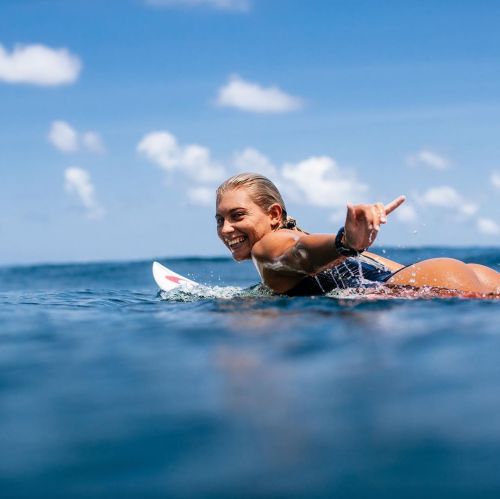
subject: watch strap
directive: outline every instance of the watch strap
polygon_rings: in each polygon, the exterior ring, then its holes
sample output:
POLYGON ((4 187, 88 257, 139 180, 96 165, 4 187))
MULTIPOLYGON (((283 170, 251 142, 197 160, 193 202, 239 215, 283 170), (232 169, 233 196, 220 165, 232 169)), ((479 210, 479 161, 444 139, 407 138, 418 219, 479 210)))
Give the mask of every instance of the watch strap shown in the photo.
POLYGON ((343 239, 344 241, 345 228, 343 225, 339 230, 336 236, 335 241, 335 247, 339 255, 350 257, 358 256, 362 252, 354 249, 344 244, 343 239))

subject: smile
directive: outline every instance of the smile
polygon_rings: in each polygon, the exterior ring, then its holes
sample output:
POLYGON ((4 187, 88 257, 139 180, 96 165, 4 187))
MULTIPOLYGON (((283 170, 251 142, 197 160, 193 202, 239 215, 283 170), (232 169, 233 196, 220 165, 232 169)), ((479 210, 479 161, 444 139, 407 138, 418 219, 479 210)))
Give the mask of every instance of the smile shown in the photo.
POLYGON ((241 246, 243 242, 247 240, 247 236, 241 236, 230 240, 226 240, 226 243, 231 250, 233 251, 237 249, 241 246))

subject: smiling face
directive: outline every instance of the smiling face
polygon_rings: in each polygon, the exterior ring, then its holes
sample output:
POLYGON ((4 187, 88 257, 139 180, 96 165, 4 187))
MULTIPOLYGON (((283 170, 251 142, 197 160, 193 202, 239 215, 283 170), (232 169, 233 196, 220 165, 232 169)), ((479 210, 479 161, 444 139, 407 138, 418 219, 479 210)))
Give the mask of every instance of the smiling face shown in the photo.
POLYGON ((253 245, 268 233, 278 226, 281 214, 281 208, 277 205, 273 205, 267 213, 254 202, 245 188, 238 188, 225 191, 220 198, 216 208, 217 233, 219 237, 231 252, 234 259, 240 261, 250 258, 253 245))

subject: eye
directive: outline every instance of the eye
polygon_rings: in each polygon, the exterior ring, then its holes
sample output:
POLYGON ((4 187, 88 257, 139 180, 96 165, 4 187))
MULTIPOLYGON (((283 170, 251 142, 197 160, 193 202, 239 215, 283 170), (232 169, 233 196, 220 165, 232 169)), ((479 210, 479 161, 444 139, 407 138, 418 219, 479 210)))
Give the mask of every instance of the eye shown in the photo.
POLYGON ((234 214, 233 212, 232 218, 237 221, 242 219, 244 216, 245 215, 244 212, 235 212, 234 214))
POLYGON ((214 217, 216 218, 216 223, 217 227, 221 227, 223 224, 223 218, 219 216, 214 217))

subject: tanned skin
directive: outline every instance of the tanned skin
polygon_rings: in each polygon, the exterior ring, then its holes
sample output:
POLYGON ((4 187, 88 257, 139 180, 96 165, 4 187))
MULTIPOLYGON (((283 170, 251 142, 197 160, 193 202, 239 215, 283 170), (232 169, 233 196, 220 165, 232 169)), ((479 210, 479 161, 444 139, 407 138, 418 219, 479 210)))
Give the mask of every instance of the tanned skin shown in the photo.
MULTIPOLYGON (((335 234, 307 234, 297 230, 279 229, 282 219, 282 207, 275 203, 266 212, 254 202, 245 188, 228 190, 222 195, 216 209, 217 231, 220 238, 230 251, 234 259, 238 261, 252 258, 264 283, 277 293, 285 293, 294 287, 307 275, 314 275, 324 269, 337 265, 345 258, 337 253, 335 246, 335 234)), ((409 285, 417 288, 426 286, 480 293, 500 293, 500 274, 489 268, 475 264, 466 264, 457 260, 446 258, 428 259, 405 268, 400 264, 372 253, 364 253, 377 260, 391 270, 400 271, 388 280, 386 284, 409 285)), ((348 204, 345 225, 344 245, 359 251, 371 247, 377 236, 381 225, 387 223, 387 217, 405 201, 405 196, 400 196, 386 205, 381 203, 353 205, 348 204)))

